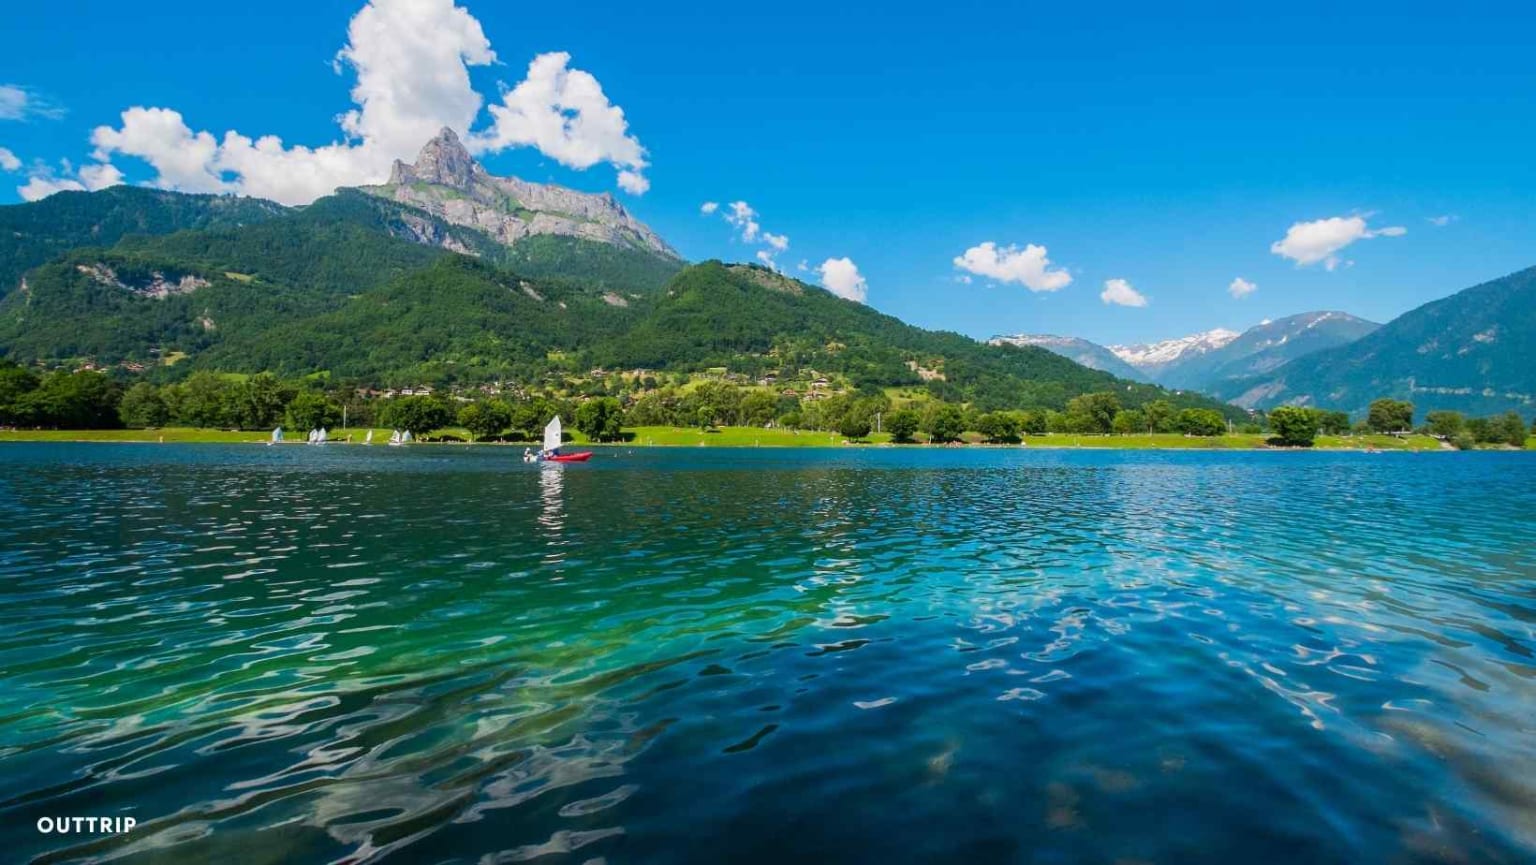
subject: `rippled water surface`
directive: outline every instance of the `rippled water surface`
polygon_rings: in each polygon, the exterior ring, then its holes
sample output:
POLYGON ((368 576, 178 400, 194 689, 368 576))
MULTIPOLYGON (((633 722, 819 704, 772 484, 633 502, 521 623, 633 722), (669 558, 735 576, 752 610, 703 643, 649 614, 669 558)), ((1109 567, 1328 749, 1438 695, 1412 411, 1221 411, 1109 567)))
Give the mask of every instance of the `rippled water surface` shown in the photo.
POLYGON ((524 466, 518 449, 102 445, 0 445, 0 841, 3 860, 175 862, 1213 862, 1533 862, 1536 844, 1536 459, 1518 454, 1083 453, 1026 451, 604 451, 587 466, 524 466), (133 815, 140 823, 128 836, 39 835, 40 816, 133 815))

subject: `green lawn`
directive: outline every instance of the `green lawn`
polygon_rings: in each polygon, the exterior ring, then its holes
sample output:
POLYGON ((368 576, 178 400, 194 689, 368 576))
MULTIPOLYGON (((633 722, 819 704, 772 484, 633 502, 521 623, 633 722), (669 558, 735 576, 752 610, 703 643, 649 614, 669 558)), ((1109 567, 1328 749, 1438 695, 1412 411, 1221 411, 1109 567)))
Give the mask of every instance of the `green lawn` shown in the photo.
MULTIPOLYGON (((625 430, 632 437, 627 444, 644 446, 795 447, 848 446, 847 439, 835 433, 747 427, 720 427, 706 432, 695 428, 638 427, 625 430)), ((1177 434, 1094 435, 1054 434, 1026 438, 1026 447, 1153 450, 1168 449, 1252 449, 1265 447, 1265 436, 1257 434, 1234 434, 1215 437, 1194 437, 1177 434)), ((261 443, 268 440, 269 432, 176 428, 153 430, 0 430, 0 441, 63 441, 261 443)), ((1320 436, 1315 447, 1320 450, 1364 449, 1432 451, 1444 449, 1439 441, 1427 436, 1320 436)), ((330 442, 343 443, 350 434, 353 443, 360 443, 367 433, 364 428, 330 430, 330 442)), ((463 429, 449 428, 434 432, 434 437, 445 435, 467 440, 469 435, 463 429)), ((889 445, 890 434, 874 434, 863 444, 889 445)), ((374 443, 386 443, 391 430, 374 428, 374 443)), ((303 443, 305 431, 289 432, 288 443, 303 443)), ((572 431, 573 444, 588 444, 586 437, 572 431)), ((967 444, 977 444, 980 437, 968 432, 967 444)), ((1527 449, 1536 449, 1536 437, 1527 440, 1527 449)))
MULTIPOLYGON (((765 429, 754 427, 718 427, 707 432, 694 428, 658 427, 643 427, 627 428, 624 432, 634 434, 630 444, 663 446, 792 447, 813 447, 840 446, 846 443, 845 437, 834 433, 780 429, 765 429)), ((889 442, 889 434, 877 434, 869 437, 871 443, 889 442)))

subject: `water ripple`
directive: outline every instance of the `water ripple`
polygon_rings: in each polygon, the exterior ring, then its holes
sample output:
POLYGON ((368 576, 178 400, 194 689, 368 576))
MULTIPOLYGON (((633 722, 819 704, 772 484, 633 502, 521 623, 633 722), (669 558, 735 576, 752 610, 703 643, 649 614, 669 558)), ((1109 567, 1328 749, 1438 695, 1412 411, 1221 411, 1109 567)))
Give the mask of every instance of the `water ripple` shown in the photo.
POLYGON ((1156 454, 989 451, 724 452, 606 451, 583 467, 523 466, 514 450, 10 445, 0 483, 0 840, 23 861, 340 861, 589 862, 844 861, 1517 862, 1536 855, 1536 463, 1521 455, 1156 454), (32 827, 40 816, 133 815, 140 824, 129 836, 41 836, 32 827))

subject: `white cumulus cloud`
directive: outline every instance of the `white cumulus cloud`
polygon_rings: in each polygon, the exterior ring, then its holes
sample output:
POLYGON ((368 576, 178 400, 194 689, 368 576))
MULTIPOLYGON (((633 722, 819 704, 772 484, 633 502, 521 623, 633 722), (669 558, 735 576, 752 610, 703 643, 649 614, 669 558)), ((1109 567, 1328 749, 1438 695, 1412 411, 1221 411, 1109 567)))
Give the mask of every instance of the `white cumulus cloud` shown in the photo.
POLYGON ((15 171, 21 167, 21 161, 9 148, 0 147, 0 169, 7 171, 15 171))
POLYGON ((1454 214, 1446 214, 1437 216, 1429 217, 1425 220, 1436 227, 1445 227, 1459 220, 1458 216, 1454 214))
POLYGON ((828 291, 839 297, 861 303, 866 301, 868 288, 866 280, 860 273, 855 263, 848 257, 829 258, 814 269, 828 291))
POLYGON ((569 66, 569 54, 555 52, 534 57, 525 80, 508 90, 501 104, 492 106, 493 125, 481 133, 471 130, 484 102, 469 80, 469 67, 490 65, 498 59, 476 18, 450 0, 371 0, 349 21, 347 42, 334 59, 335 70, 357 74, 351 96, 356 107, 338 117, 340 139, 321 146, 288 145, 275 135, 249 136, 233 129, 220 134, 192 128, 180 112, 166 107, 134 106, 121 113, 120 124, 99 126, 92 134, 93 158, 104 166, 119 155, 142 159, 155 169, 154 185, 187 191, 240 193, 303 205, 340 187, 384 182, 395 159, 412 160, 424 143, 445 126, 464 133, 467 144, 479 153, 529 145, 569 167, 584 169, 603 162, 616 167, 618 187, 636 196, 648 190, 645 151, 628 131, 622 110, 608 101, 594 76, 569 66))
POLYGON ((1021 284, 1035 292, 1051 292, 1066 287, 1073 279, 1066 270, 1051 270, 1046 246, 1030 244, 1021 249, 1016 246, 998 247, 995 242, 987 241, 969 249, 953 260, 954 267, 1004 283, 1013 282, 1021 284))
POLYGON ((501 104, 488 107, 494 119, 491 129, 473 139, 471 146, 493 151, 512 146, 532 146, 569 168, 584 169, 605 162, 621 169, 620 186, 636 195, 649 188, 641 172, 649 165, 639 140, 629 132, 623 109, 611 103, 596 78, 587 72, 569 67, 570 55, 565 52, 552 52, 536 56, 529 66, 526 79, 505 93, 501 104))
POLYGON ((1322 262, 1326 270, 1333 271, 1343 262, 1336 253, 1358 240, 1380 237, 1394 237, 1406 234, 1406 229, 1400 226, 1392 226, 1376 229, 1369 228, 1365 216, 1356 215, 1347 217, 1334 217, 1292 224, 1285 237, 1271 245, 1271 252, 1294 261, 1298 267, 1322 262))
POLYGON ((718 210, 719 206, 718 202, 710 201, 706 201, 700 205, 700 213, 703 215, 710 215, 714 213, 718 210))
POLYGON ((1254 283, 1249 281, 1241 277, 1237 277, 1229 284, 1228 291, 1232 297, 1240 299, 1249 295, 1256 291, 1259 287, 1254 283))
POLYGON ((1105 281, 1103 290, 1100 294, 1100 298, 1103 303, 1131 307, 1145 307, 1148 303, 1147 298, 1132 287, 1126 279, 1114 278, 1105 281))

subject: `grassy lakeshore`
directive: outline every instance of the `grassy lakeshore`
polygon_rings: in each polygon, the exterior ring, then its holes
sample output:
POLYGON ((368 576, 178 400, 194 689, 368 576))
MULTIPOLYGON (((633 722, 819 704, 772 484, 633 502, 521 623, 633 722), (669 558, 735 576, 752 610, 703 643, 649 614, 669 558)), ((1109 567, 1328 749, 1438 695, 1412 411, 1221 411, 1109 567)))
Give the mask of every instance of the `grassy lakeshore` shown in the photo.
MULTIPOLYGON (((850 442, 835 433, 747 427, 722 427, 705 432, 695 428, 645 426, 626 429, 627 446, 710 447, 849 447, 890 445, 889 434, 875 434, 860 442, 850 442)), ((1199 449, 1232 450, 1269 449, 1262 434, 1232 434, 1207 438, 1171 434, 1097 435, 1057 434, 1027 438, 1023 446, 1035 448, 1152 450, 1199 449)), ((237 431, 191 428, 168 428, 148 430, 0 430, 0 441, 55 441, 181 443, 265 443, 270 435, 262 431, 237 431)), ((1440 441, 1428 436, 1365 435, 1361 436, 1319 436, 1313 450, 1395 450, 1430 451, 1447 449, 1440 441)), ((360 443, 366 436, 367 428, 331 430, 331 444, 360 443)), ((467 440, 468 434, 462 429, 448 427, 433 434, 467 440)), ((374 428, 374 442, 381 445, 389 438, 390 430, 374 428)), ((982 446, 979 435, 967 433, 966 445, 982 446)), ((587 444, 586 438, 573 432, 573 444, 587 444)), ((302 434, 289 438, 287 444, 304 444, 302 434)), ((1526 450, 1536 449, 1536 437, 1527 440, 1526 450)), ((996 445, 1000 447, 1017 447, 1021 445, 996 445)))

